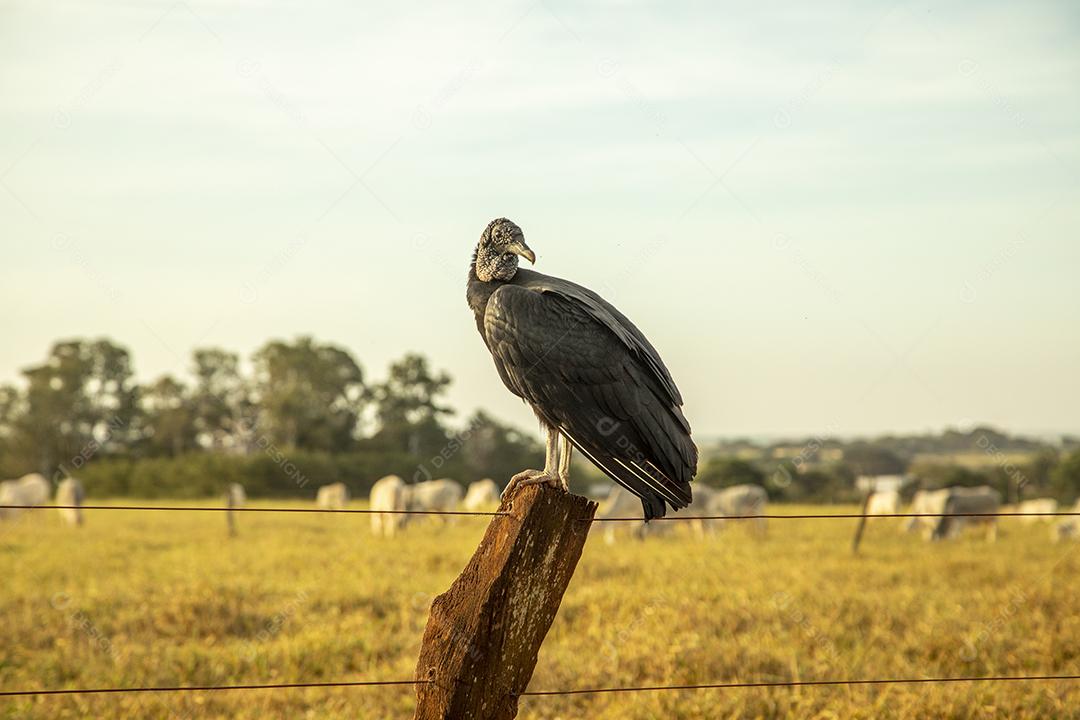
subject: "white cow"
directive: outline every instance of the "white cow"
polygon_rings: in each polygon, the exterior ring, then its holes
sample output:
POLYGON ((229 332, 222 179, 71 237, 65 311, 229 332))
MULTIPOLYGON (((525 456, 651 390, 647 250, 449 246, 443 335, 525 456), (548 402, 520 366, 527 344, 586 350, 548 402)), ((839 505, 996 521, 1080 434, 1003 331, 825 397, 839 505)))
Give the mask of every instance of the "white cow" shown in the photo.
POLYGON ((1067 517, 1051 527, 1051 538, 1054 543, 1070 540, 1080 539, 1080 518, 1074 517, 1067 517))
MULTIPOLYGON (((22 499, 20 490, 17 479, 0 482, 0 505, 25 505, 22 499)), ((15 517, 23 511, 12 508, 0 507, 0 520, 16 518, 15 517)))
MULTIPOLYGON (((442 479, 418 483, 410 487, 407 499, 408 509, 415 511, 454 511, 462 499, 464 492, 462 486, 452 479, 442 479)), ((443 517, 444 523, 448 523, 451 518, 443 517)), ((415 516, 412 520, 417 520, 415 516)))
POLYGON ((328 509, 341 509, 345 507, 349 501, 350 497, 349 491, 345 484, 341 482, 322 486, 318 489, 316 502, 319 508, 328 509))
POLYGON ((1047 523, 1051 523, 1055 518, 1050 515, 1039 515, 1047 513, 1054 513, 1058 511, 1058 504, 1057 500, 1050 498, 1041 498, 1021 502, 1017 508, 1017 512, 1024 516, 1019 519, 1022 524, 1029 525, 1040 522, 1047 523))
POLYGON ((949 489, 941 489, 937 490, 918 490, 913 497, 910 509, 910 513, 914 515, 934 515, 929 517, 911 517, 903 527, 909 532, 913 532, 922 528, 925 539, 930 539, 935 527, 939 524, 940 518, 935 515, 943 513, 949 494, 949 489))
POLYGON ((404 526, 408 516, 400 513, 408 508, 409 488, 399 476, 389 475, 378 480, 372 487, 369 497, 369 510, 381 512, 371 514, 371 528, 374 535, 379 536, 391 537, 404 526))
MULTIPOLYGON (((32 473, 15 480, 6 481, 0 484, 0 505, 15 505, 29 507, 45 505, 49 500, 51 492, 50 483, 42 476, 36 473, 32 473)), ((13 508, 0 509, 0 518, 15 518, 23 511, 13 508)))
POLYGON ((943 511, 945 516, 940 518, 931 536, 934 540, 956 537, 968 525, 987 525, 987 540, 993 543, 997 538, 997 517, 955 517, 951 514, 976 513, 996 513, 1000 511, 1001 503, 1001 493, 988 486, 978 486, 976 487, 955 487, 949 488, 943 511))
MULTIPOLYGON (((678 511, 675 517, 701 518, 714 516, 721 513, 718 509, 717 491, 712 488, 696 482, 692 488, 692 503, 686 508, 678 511)), ((719 525, 719 521, 711 519, 694 519, 686 523, 697 538, 702 538, 715 532, 719 525)), ((685 523, 674 523, 681 525, 685 523)))
POLYGON ((26 503, 35 506, 40 506, 48 503, 51 495, 51 484, 41 475, 36 473, 32 473, 23 476, 17 481, 22 489, 22 495, 26 503))
MULTIPOLYGON (((616 518, 641 518, 643 514, 641 499, 619 485, 612 485, 607 497, 600 505, 596 514, 597 519, 616 518)), ((624 531, 638 539, 643 541, 646 537, 664 534, 671 529, 672 522, 656 522, 646 523, 642 520, 605 522, 604 539, 607 544, 614 544, 618 535, 624 531)))
MULTIPOLYGON (((717 492, 710 503, 709 509, 711 514, 735 517, 758 516, 767 514, 768 495, 766 490, 761 486, 750 484, 744 484, 725 488, 717 492)), ((739 521, 752 523, 755 531, 760 536, 764 536, 767 529, 767 521, 764 517, 751 521, 739 521)))
POLYGON ((900 505, 900 495, 898 491, 894 490, 882 491, 872 493, 867 504, 866 515, 894 515, 899 513, 900 505))
POLYGON ((58 486, 55 500, 55 504, 59 506, 74 506, 72 507, 61 507, 57 510, 61 517, 67 524, 78 526, 83 523, 82 513, 80 508, 85 498, 84 488, 79 480, 69 477, 61 481, 58 486))
POLYGON ((594 483, 587 488, 586 494, 590 499, 594 499, 601 502, 609 496, 613 486, 611 482, 602 482, 598 483, 594 483))
POLYGON ((472 511, 478 511, 490 506, 497 505, 500 501, 500 492, 498 487, 495 482, 489 479, 485 479, 470 484, 464 498, 463 506, 465 510, 472 511))

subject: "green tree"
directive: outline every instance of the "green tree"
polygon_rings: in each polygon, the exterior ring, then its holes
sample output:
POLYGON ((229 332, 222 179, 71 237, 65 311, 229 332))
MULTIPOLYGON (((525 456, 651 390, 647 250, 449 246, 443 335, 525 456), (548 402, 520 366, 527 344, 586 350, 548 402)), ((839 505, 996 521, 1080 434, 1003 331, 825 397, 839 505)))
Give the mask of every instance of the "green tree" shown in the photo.
POLYGON ((535 467, 538 462, 542 462, 543 448, 535 439, 510 426, 501 423, 479 409, 468 423, 461 437, 466 470, 469 474, 468 481, 489 477, 502 485, 514 474, 528 467, 535 467))
POLYGON ((232 448, 242 442, 245 428, 255 422, 249 385, 239 372, 239 357, 234 353, 215 348, 204 348, 193 351, 193 371, 195 382, 191 400, 193 420, 200 445, 215 450, 232 448))
POLYGON ((925 489, 937 489, 955 486, 964 486, 969 487, 982 485, 993 484, 992 478, 985 473, 957 465, 926 462, 917 464, 912 467, 912 474, 918 482, 916 486, 925 489))
POLYGON ((127 350, 104 339, 95 341, 75 340, 56 342, 44 364, 26 369, 22 373, 27 382, 22 411, 12 421, 12 431, 19 446, 29 449, 31 468, 49 474, 58 469, 69 471, 79 468, 94 455, 115 453, 129 447, 134 436, 137 392, 133 384, 130 357, 127 350))
POLYGON ((12 477, 22 474, 25 468, 30 466, 27 459, 29 455, 28 450, 21 442, 16 426, 16 419, 24 412, 25 402, 25 395, 14 385, 0 385, 0 477, 12 477))
POLYGON ((765 480, 765 474, 754 465, 744 460, 732 457, 712 458, 697 476, 696 481, 714 487, 720 488, 743 484, 750 484, 763 485, 765 480))
POLYGON ((1020 468, 1018 472, 1008 473, 1018 495, 1024 498, 1036 497, 1051 490, 1053 472, 1059 461, 1057 452, 1050 448, 1045 448, 1036 453, 1020 468))
POLYGON ((1049 486, 1052 494, 1061 501, 1067 503, 1074 503, 1080 496, 1080 450, 1075 450, 1062 458, 1061 462, 1051 471, 1049 486))
POLYGON ((898 455, 886 448, 867 442, 854 442, 844 450, 844 461, 858 475, 876 476, 881 475, 894 475, 903 473, 906 468, 906 464, 898 455))
POLYGON ((331 451, 345 451, 353 444, 362 407, 366 396, 361 369, 347 350, 328 344, 318 344, 310 337, 304 336, 291 343, 272 340, 253 355, 255 371, 255 397, 259 411, 259 433, 267 436, 281 447, 331 451))
POLYGON ((193 403, 187 387, 173 377, 165 375, 152 384, 141 389, 140 393, 142 444, 150 454, 176 456, 197 448, 197 430, 193 403))
POLYGON ((378 427, 376 439, 392 448, 406 452, 417 458, 431 457, 447 444, 448 436, 441 419, 454 411, 440 402, 452 380, 446 372, 433 373, 429 368, 426 358, 418 354, 408 354, 390 366, 387 380, 373 389, 378 427))

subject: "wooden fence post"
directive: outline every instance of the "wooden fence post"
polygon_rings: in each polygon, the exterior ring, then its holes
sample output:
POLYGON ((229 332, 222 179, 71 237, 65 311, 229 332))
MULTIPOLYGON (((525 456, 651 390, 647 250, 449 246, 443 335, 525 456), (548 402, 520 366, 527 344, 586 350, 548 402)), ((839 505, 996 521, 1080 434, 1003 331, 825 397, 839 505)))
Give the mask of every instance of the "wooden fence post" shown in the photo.
POLYGON ((875 493, 873 489, 867 492, 862 505, 861 516, 859 520, 853 540, 852 549, 854 553, 858 553, 861 541, 867 521, 867 513, 870 501, 875 493))
POLYGON ((227 509, 226 514, 228 533, 230 537, 235 537, 237 533, 235 514, 233 509, 236 504, 231 485, 226 491, 226 505, 227 509))
POLYGON ((543 486, 526 486, 499 508, 511 515, 494 517, 473 557, 448 591, 433 600, 416 670, 417 694, 416 720, 454 719, 499 720, 513 718, 517 715, 518 694, 526 688, 536 664, 538 651, 549 629, 582 552, 597 505, 588 499, 543 486))

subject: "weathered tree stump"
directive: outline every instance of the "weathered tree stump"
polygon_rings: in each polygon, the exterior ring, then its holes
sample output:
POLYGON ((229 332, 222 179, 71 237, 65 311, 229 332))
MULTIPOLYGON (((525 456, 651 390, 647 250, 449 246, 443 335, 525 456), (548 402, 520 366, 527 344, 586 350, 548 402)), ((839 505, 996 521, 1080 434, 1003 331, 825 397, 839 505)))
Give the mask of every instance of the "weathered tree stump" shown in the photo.
POLYGON ((511 515, 494 517, 470 562, 447 591, 433 600, 416 670, 417 688, 416 720, 452 719, 501 720, 517 716, 518 694, 526 688, 536 664, 538 652, 554 618, 579 559, 597 507, 593 501, 544 486, 526 486, 499 508, 511 515))

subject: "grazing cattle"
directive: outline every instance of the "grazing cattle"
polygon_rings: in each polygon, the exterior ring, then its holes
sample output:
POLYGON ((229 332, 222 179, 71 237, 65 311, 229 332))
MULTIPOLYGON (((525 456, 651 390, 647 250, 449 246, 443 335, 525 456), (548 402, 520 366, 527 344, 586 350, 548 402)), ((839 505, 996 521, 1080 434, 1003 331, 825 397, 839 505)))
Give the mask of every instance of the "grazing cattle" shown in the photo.
MULTIPOLYGON (((735 517, 760 516, 767 513, 768 494, 762 486, 748 484, 728 487, 718 491, 712 499, 709 508, 711 514, 735 517)), ((752 521, 741 522, 752 522, 754 529, 759 536, 764 536, 767 529, 767 522, 765 518, 759 518, 752 521)))
MULTIPOLYGON (((407 500, 408 509, 415 511, 454 511, 462 500, 463 490, 461 485, 450 479, 441 479, 414 484, 409 489, 407 500)), ((444 517, 444 522, 449 522, 450 518, 444 517)))
POLYGON ((41 475, 36 473, 32 473, 23 476, 18 481, 25 504, 36 506, 44 505, 49 502, 51 494, 51 488, 50 483, 41 475))
POLYGON ((909 532, 913 532, 922 529, 926 540, 930 538, 940 519, 939 515, 944 512, 950 491, 946 489, 938 490, 919 490, 914 495, 910 509, 910 513, 914 515, 928 515, 928 517, 911 517, 903 527, 909 532))
POLYGON ((1080 518, 1074 517, 1067 517, 1051 527, 1051 538, 1054 543, 1070 540, 1080 539, 1080 518))
MULTIPOLYGON (((14 480, 0 482, 0 505, 25 505, 21 497, 18 481, 14 480)), ((16 517, 21 511, 13 508, 0 507, 0 519, 8 519, 16 517)))
MULTIPOLYGON (((718 509, 717 491, 699 483, 695 483, 692 491, 693 497, 691 504, 684 510, 679 511, 679 516, 693 518, 704 518, 722 514, 718 509)), ((718 526, 718 521, 713 519, 692 519, 686 523, 697 538, 702 538, 714 532, 718 526)))
POLYGON ((1054 513, 1058 511, 1058 503, 1055 499, 1049 498, 1041 498, 1021 502, 1017 508, 1017 512, 1024 516, 1019 519, 1022 524, 1029 525, 1040 522, 1047 523, 1051 523, 1055 518, 1051 515, 1044 515, 1047 513, 1054 513))
POLYGON ((942 517, 938 521, 931 537, 935 540, 956 537, 968 525, 987 525, 987 541, 994 542, 997 537, 997 517, 955 517, 954 514, 977 513, 998 513, 1001 505, 1001 493, 987 485, 976 487, 953 487, 948 489, 942 517))
POLYGON ((601 502, 607 498, 611 491, 613 485, 609 482, 592 483, 587 489, 586 496, 599 502, 601 502))
MULTIPOLYGON (((28 507, 40 506, 48 503, 51 493, 50 483, 38 473, 31 473, 16 480, 6 481, 0 484, 0 505, 14 505, 28 507)), ((0 509, 0 518, 13 518, 18 516, 22 511, 16 508, 0 509)))
MULTIPOLYGON (((600 505, 596 514, 596 519, 621 518, 640 518, 642 514, 641 502, 635 495, 618 485, 612 485, 607 497, 600 505)), ((646 524, 642 519, 633 521, 609 522, 604 523, 604 539, 607 544, 614 544, 618 535, 626 531, 639 540, 643 540, 648 536, 664 534, 670 530, 671 522, 654 522, 646 524)))
POLYGON ((900 505, 900 496, 898 491, 894 490, 873 492, 868 500, 866 512, 867 515, 894 515, 899 513, 900 505))
POLYGON ((377 536, 392 537, 404 526, 408 516, 401 513, 408 508, 409 489, 401 478, 395 475, 391 475, 382 478, 373 485, 369 497, 369 510, 380 512, 371 514, 371 525, 372 533, 377 536))
POLYGON ((349 491, 345 484, 341 482, 322 486, 318 489, 316 502, 318 507, 324 509, 341 509, 345 507, 349 501, 350 497, 349 491))
POLYGON ((500 492, 498 487, 495 482, 489 479, 485 479, 470 484, 466 493, 463 505, 464 509, 470 511, 477 511, 489 506, 496 505, 500 502, 500 492))
POLYGON ((73 478, 66 478, 59 483, 54 504, 61 506, 69 506, 58 508, 58 512, 63 520, 69 525, 80 526, 83 522, 81 507, 85 498, 84 490, 80 480, 73 478))

